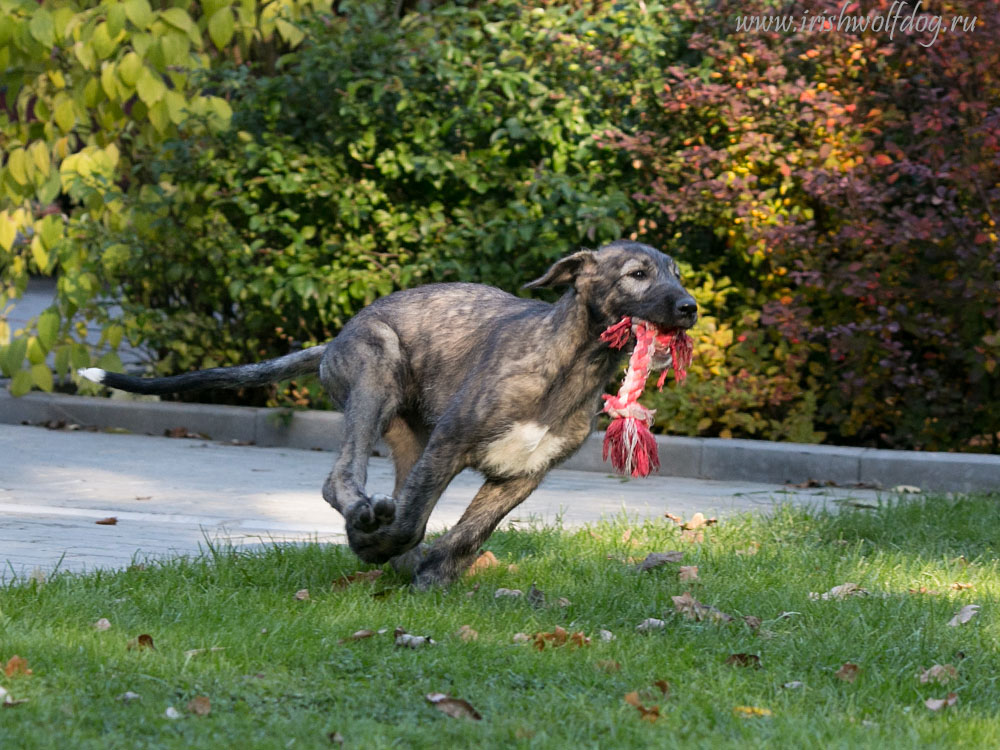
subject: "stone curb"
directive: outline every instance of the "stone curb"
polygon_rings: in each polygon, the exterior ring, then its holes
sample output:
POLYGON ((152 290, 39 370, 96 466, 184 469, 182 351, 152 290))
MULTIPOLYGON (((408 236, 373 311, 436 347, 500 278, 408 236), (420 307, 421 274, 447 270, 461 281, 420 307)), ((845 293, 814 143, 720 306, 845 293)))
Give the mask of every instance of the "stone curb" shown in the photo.
MULTIPOLYGON (((900 451, 747 440, 657 436, 662 475, 714 480, 773 483, 830 482, 843 486, 862 484, 884 488, 907 485, 925 490, 963 492, 1000 490, 1000 455, 900 451)), ((161 435, 177 427, 221 441, 237 441, 266 446, 335 451, 341 447, 344 420, 340 413, 151 401, 133 397, 99 398, 33 392, 17 399, 0 390, 0 424, 43 424, 53 421, 103 428, 120 428, 141 434, 161 435)), ((595 433, 561 468, 608 473, 611 467, 601 459, 603 433, 595 433)), ((378 445, 377 452, 386 456, 385 445, 378 445)))

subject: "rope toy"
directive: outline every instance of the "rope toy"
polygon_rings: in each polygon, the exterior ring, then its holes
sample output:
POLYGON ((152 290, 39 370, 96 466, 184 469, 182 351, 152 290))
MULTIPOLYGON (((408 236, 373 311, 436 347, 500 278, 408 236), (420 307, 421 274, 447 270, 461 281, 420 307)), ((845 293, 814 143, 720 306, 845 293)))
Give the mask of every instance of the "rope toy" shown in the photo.
POLYGON ((611 416, 612 420, 605 434, 602 457, 606 462, 610 454, 613 468, 621 474, 636 477, 644 477, 659 467, 657 444, 650 430, 655 412, 638 403, 650 371, 654 355, 667 353, 669 357, 656 384, 662 390, 668 369, 672 364, 678 384, 684 382, 693 354, 693 341, 680 327, 663 332, 651 323, 626 316, 618 323, 606 329, 600 336, 601 340, 617 350, 623 348, 634 334, 636 341, 623 382, 617 395, 604 394, 604 412, 611 416))

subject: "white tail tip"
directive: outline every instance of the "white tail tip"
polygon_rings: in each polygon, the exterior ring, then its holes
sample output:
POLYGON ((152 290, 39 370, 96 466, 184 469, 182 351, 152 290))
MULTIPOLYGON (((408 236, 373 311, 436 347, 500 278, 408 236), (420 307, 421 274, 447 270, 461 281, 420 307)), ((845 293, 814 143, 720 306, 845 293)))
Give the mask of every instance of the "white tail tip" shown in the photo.
POLYGON ((103 383, 106 375, 106 371, 100 368, 81 368, 76 372, 82 377, 96 383, 103 383))

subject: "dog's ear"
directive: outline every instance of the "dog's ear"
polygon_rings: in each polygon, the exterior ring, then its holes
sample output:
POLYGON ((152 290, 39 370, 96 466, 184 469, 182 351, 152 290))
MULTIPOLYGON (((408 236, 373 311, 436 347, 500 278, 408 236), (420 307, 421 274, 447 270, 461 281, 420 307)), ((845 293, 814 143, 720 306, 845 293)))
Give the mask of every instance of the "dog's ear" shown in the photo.
POLYGON ((591 270, 596 264, 594 251, 582 250, 559 260, 551 266, 549 270, 541 277, 524 285, 525 289, 531 289, 571 284, 585 271, 591 270))

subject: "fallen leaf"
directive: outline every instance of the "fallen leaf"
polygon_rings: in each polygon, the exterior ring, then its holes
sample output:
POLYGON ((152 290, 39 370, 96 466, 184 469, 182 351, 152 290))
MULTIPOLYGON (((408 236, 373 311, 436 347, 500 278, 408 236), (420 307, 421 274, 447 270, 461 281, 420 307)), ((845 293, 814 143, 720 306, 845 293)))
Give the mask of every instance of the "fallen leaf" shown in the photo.
POLYGON ((128 650, 139 650, 148 649, 155 650, 152 637, 148 634, 140 634, 137 638, 129 640, 126 645, 128 650))
POLYGON ((682 518, 671 513, 668 512, 663 515, 668 519, 678 525, 683 525, 684 522, 682 518))
POLYGON ((527 601, 533 606, 537 607, 541 607, 545 605, 546 599, 545 594, 535 586, 534 582, 533 582, 526 597, 527 601))
POLYGON ((470 577, 475 575, 479 572, 486 569, 498 566, 499 562, 493 552, 489 551, 484 551, 475 561, 466 572, 466 576, 470 577))
POLYGON ((33 671, 28 668, 28 662, 25 658, 15 655, 9 659, 4 668, 4 674, 9 678, 16 676, 24 676, 31 675, 33 671))
POLYGON ((116 525, 118 521, 117 517, 108 517, 95 521, 95 525, 116 525))
POLYGON ((28 699, 20 699, 16 700, 0 685, 0 705, 4 708, 9 708, 26 703, 28 699))
POLYGON ((713 621, 726 623, 730 622, 735 618, 710 605, 706 605, 694 599, 688 591, 682 595, 671 597, 677 612, 681 613, 685 618, 700 621, 708 619, 713 621))
POLYGON ((646 557, 637 567, 640 572, 649 570, 668 563, 676 563, 681 561, 684 553, 680 551, 668 551, 664 552, 659 552, 649 553, 646 557))
POLYGON ((198 716, 207 716, 211 711, 211 706, 210 699, 205 696, 197 696, 190 701, 189 701, 186 707, 187 711, 198 716))
POLYGON ((462 625, 456 633, 464 642, 469 642, 478 640, 479 635, 477 631, 473 629, 468 625, 462 625))
POLYGON ((633 691, 624 695, 624 701, 630 705, 634 706, 640 713, 641 719, 651 722, 657 721, 660 716, 659 711, 659 706, 654 706, 646 707, 642 702, 637 691, 633 691))
POLYGON ((662 680, 657 680, 652 684, 659 689, 664 696, 669 696, 670 691, 670 687, 668 681, 662 680))
POLYGON ((172 706, 168 706, 165 712, 165 717, 169 719, 180 719, 181 715, 179 711, 172 706))
POLYGON ((142 699, 139 694, 132 691, 126 691, 126 692, 116 697, 116 700, 127 703, 142 699))
POLYGON ((742 618, 747 626, 752 630, 758 630, 762 623, 761 619, 758 617, 750 615, 747 615, 742 618))
POLYGON ((481 715, 470 703, 463 699, 451 697, 443 693, 430 693, 426 695, 426 699, 436 707, 441 712, 453 718, 464 718, 477 721, 482 719, 481 715))
POLYGON ((363 640, 374 636, 376 632, 369 629, 364 629, 353 632, 350 636, 340 642, 363 640))
POLYGON ((908 485, 898 485, 893 487, 890 491, 905 494, 920 494, 922 489, 916 486, 908 485))
POLYGON ((526 633, 520 632, 514 635, 512 639, 514 643, 523 643, 527 642, 531 640, 531 636, 526 633))
POLYGON ((973 589, 975 584, 963 582, 956 582, 951 584, 950 588, 953 590, 960 590, 973 589))
POLYGON ((726 665, 742 667, 751 667, 757 669, 761 668, 761 661, 759 655, 748 653, 735 653, 729 655, 725 662, 726 665))
POLYGON ((947 624, 953 627, 968 623, 978 612, 980 608, 980 606, 976 604, 970 604, 962 607, 947 624))
POLYGON ((109 630, 112 626, 110 621, 106 618, 101 618, 94 623, 93 627, 98 631, 105 631, 109 630))
POLYGON ((937 590, 931 590, 923 586, 922 586, 917 589, 912 588, 908 589, 909 594, 913 594, 940 595, 941 592, 937 590))
POLYGON ((957 701, 957 693, 951 691, 945 698, 939 699, 930 698, 924 701, 926 707, 932 711, 937 711, 947 706, 953 706, 957 701))
POLYGON ((338 732, 332 732, 327 735, 328 740, 333 744, 338 745, 344 745, 345 740, 342 734, 338 732))
POLYGON ((332 590, 339 590, 344 589, 355 583, 368 582, 373 582, 382 576, 383 572, 381 569, 366 571, 358 571, 352 574, 343 576, 333 582, 331 586, 332 590))
POLYGON ((436 642, 428 636, 418 636, 403 632, 397 635, 395 639, 395 645, 398 647, 404 647, 414 649, 422 648, 426 646, 435 645, 436 642))
POLYGON ((564 597, 559 597, 556 603, 558 607, 565 608, 571 606, 572 602, 568 598, 564 597))
POLYGON ((666 624, 664 620, 653 618, 647 618, 636 627, 636 630, 640 632, 649 632, 653 630, 663 629, 666 624))
POLYGON ((736 706, 733 710, 736 715, 742 718, 766 718, 772 716, 772 712, 768 709, 752 706, 736 706))
POLYGON ((804 683, 800 681, 790 681, 782 685, 782 688, 787 689, 798 689, 803 687, 804 683))
POLYGON ((296 591, 293 598, 299 601, 304 601, 310 599, 310 593, 308 589, 301 589, 296 591))
POLYGON ((682 581, 698 580, 698 566, 681 566, 679 569, 678 580, 684 582, 682 581))
POLYGON ((544 650, 546 646, 557 647, 567 644, 574 645, 578 647, 590 646, 591 640, 581 631, 570 634, 562 627, 556 626, 553 632, 540 632, 532 636, 532 642, 534 647, 538 650, 544 650))
POLYGON ((855 682, 859 673, 860 669, 855 663, 845 662, 835 674, 836 677, 841 680, 850 683, 855 682))
POLYGON ((610 631, 605 629, 598 630, 599 639, 603 642, 610 642, 616 640, 616 636, 610 631))
POLYGON ((501 587, 501 588, 496 589, 494 596, 498 599, 504 597, 516 598, 523 596, 523 592, 518 589, 510 589, 501 587))
POLYGON ((621 667, 619 662, 612 660, 601 660, 596 663, 597 668, 610 673, 620 671, 621 667))
POLYGON ((957 679, 958 675, 957 670, 953 665, 949 664, 944 665, 936 664, 930 668, 918 673, 917 676, 921 684, 936 682, 940 684, 946 684, 951 681, 957 679))
POLYGON ((810 592, 808 596, 810 600, 826 600, 843 599, 849 596, 859 596, 868 595, 868 591, 858 586, 856 583, 848 582, 832 588, 828 591, 822 594, 810 592))

